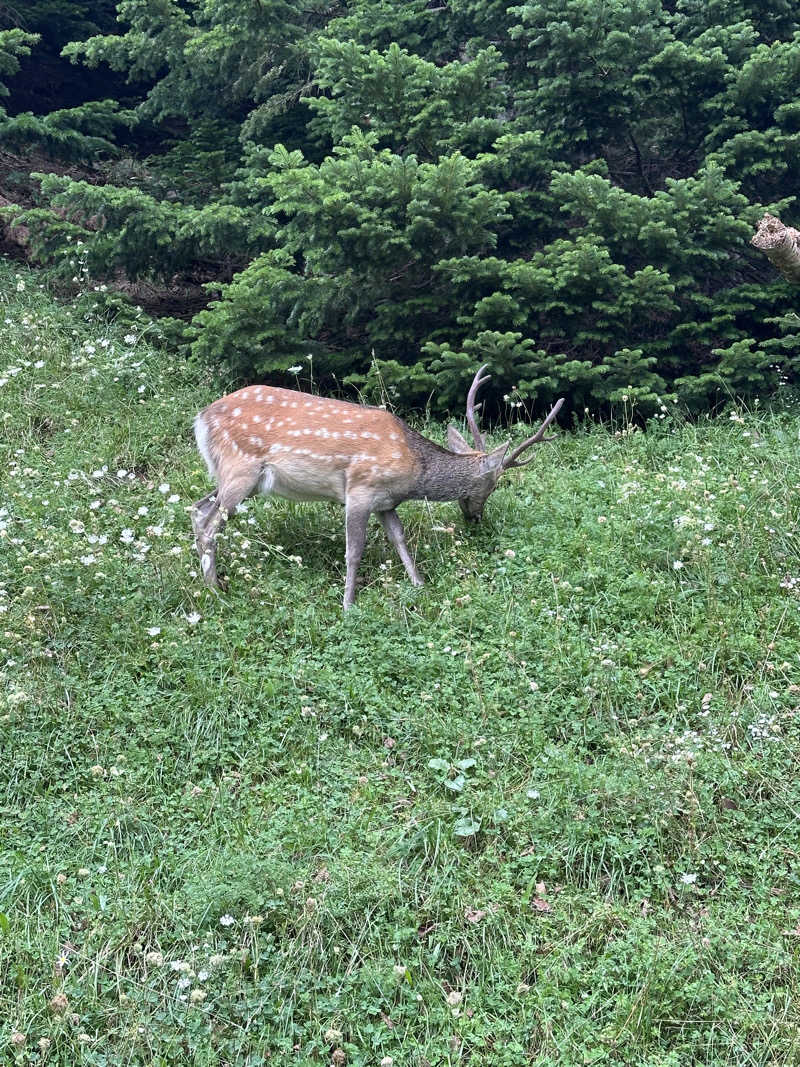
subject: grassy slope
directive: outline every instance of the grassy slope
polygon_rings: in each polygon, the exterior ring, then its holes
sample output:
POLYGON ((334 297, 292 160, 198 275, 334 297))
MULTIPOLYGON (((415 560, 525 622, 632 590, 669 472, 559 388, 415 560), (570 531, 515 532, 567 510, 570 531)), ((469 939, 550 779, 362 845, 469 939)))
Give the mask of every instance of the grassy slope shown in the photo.
POLYGON ((255 502, 230 526, 220 553, 232 590, 220 599, 201 589, 185 509, 209 487, 191 440, 190 419, 221 387, 149 348, 137 329, 108 327, 54 305, 26 273, 22 292, 2 266, 0 449, 0 1057, 29 1059, 63 1063, 328 1063, 338 1047, 352 1064, 577 1064, 796 1063, 800 1057, 797 1018, 800 875, 798 752, 798 431, 793 414, 685 426, 671 415, 645 435, 590 430, 562 437, 494 495, 480 530, 464 532, 455 505, 405 507, 411 542, 430 583, 416 592, 373 530, 363 567, 367 584, 354 611, 342 617, 343 528, 339 508, 255 502))

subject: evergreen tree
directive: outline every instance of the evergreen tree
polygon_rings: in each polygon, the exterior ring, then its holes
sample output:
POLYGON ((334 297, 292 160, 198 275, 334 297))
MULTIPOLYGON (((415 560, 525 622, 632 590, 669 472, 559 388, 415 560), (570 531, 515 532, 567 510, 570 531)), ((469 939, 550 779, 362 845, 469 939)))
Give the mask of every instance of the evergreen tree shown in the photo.
MULTIPOLYGON (((242 379, 268 375, 280 381, 288 366, 310 355, 322 387, 344 381, 412 405, 455 400, 475 363, 489 361, 495 378, 486 403, 503 412, 504 396, 544 403, 565 392, 577 410, 631 402, 645 413, 671 394, 698 408, 771 390, 795 373, 798 330, 788 320, 793 291, 749 242, 764 209, 787 216, 795 205, 800 127, 795 97, 800 63, 800 21, 788 0, 763 8, 743 0, 667 4, 662 0, 534 0, 509 7, 494 0, 340 0, 297 7, 284 0, 121 0, 119 32, 96 34, 65 47, 69 58, 150 82, 135 110, 136 121, 156 124, 164 141, 146 160, 113 159, 115 111, 46 116, 52 131, 65 126, 81 137, 93 163, 83 178, 41 175, 39 205, 20 215, 42 256, 62 263, 76 235, 84 241, 92 272, 169 280, 173 275, 212 278, 210 305, 191 322, 186 334, 198 358, 227 361, 242 379)), ((80 150, 51 140, 48 152, 80 150)))

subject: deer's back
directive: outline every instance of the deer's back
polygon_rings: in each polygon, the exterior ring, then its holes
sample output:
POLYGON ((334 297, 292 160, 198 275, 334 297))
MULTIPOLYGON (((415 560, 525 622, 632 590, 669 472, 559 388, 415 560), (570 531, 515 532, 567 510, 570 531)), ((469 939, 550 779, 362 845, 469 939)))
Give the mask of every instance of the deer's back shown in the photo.
POLYGON ((216 400, 196 417, 195 428, 198 444, 213 477, 220 480, 259 471, 262 489, 295 499, 332 499, 342 501, 352 492, 369 492, 388 498, 404 499, 414 478, 418 460, 408 442, 406 424, 385 410, 274 387, 256 385, 246 387, 216 400))

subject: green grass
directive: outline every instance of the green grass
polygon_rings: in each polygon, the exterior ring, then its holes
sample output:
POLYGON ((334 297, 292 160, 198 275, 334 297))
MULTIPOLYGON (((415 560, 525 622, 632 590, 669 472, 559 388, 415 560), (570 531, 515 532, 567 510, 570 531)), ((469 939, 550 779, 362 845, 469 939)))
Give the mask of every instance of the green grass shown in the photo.
POLYGON ((224 386, 149 344, 144 324, 106 325, 88 309, 58 306, 35 278, 1 265, 0 337, 0 1062, 79 1064, 304 1064, 403 1065, 774 1065, 799 1063, 800 857, 798 759, 800 687, 800 450, 797 413, 737 413, 692 426, 671 411, 644 432, 587 427, 562 436, 494 493, 481 528, 466 531, 455 504, 404 507, 409 539, 429 584, 414 591, 375 527, 370 534, 358 606, 343 617, 343 523, 340 508, 254 500, 228 527, 219 554, 231 591, 220 597, 203 590, 193 553, 187 507, 210 488, 190 434, 191 417, 224 386))

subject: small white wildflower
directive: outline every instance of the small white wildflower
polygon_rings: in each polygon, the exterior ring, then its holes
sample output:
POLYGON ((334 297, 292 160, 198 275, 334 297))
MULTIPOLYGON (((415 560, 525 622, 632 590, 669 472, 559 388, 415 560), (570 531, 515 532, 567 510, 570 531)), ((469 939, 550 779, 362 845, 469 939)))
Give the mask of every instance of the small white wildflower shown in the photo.
POLYGON ((191 625, 195 625, 201 620, 202 616, 197 612, 190 612, 186 617, 187 622, 191 625))
POLYGON ((162 482, 158 487, 159 492, 163 494, 167 494, 170 489, 170 483, 162 482))
POLYGON ((179 494, 173 494, 168 497, 167 502, 173 504, 179 502, 180 498, 179 494))
POLYGON ((235 921, 234 917, 229 914, 224 914, 226 915, 221 916, 219 922, 224 927, 229 927, 233 925, 235 921))
POLYGON ((293 374, 298 374, 302 369, 302 365, 298 365, 287 368, 287 372, 293 374))
POLYGON ((684 565, 683 561, 679 560, 675 560, 672 565, 673 570, 678 570, 683 569, 684 565))
POLYGON ((125 344, 130 346, 135 344, 137 339, 135 335, 131 334, 126 334, 123 339, 125 344))
POLYGON ((153 626, 147 629, 147 634, 154 637, 157 636, 161 633, 161 627, 157 626, 153 626))
POLYGON ((684 884, 694 884, 698 877, 696 873, 685 873, 681 875, 680 881, 684 884))

